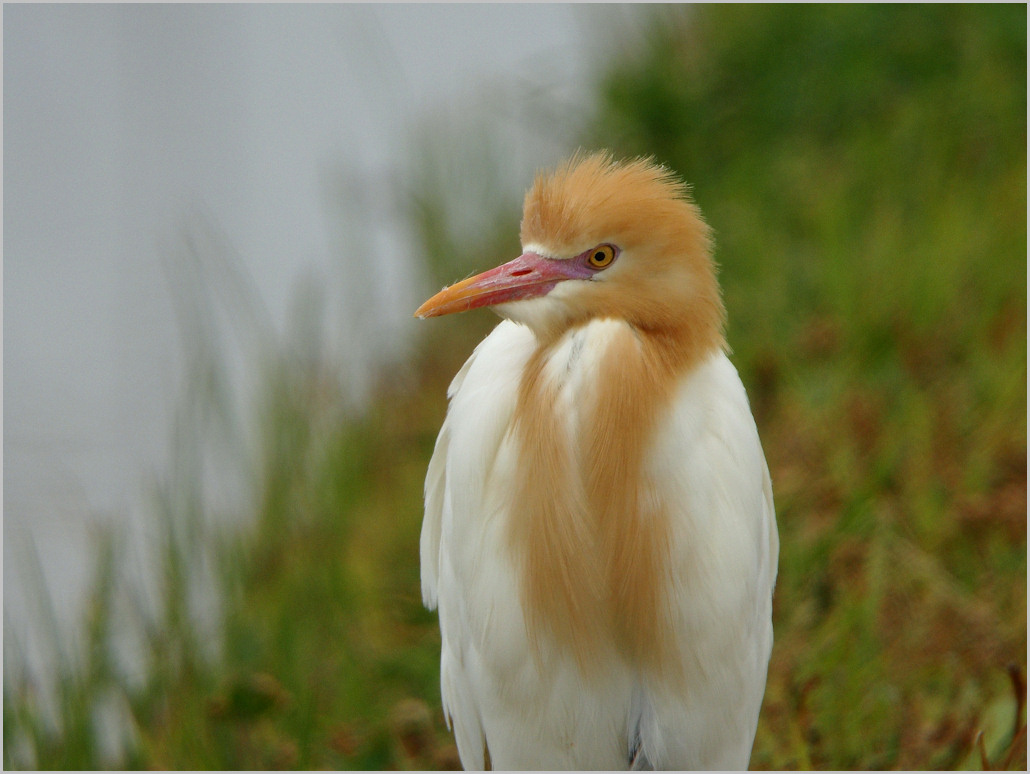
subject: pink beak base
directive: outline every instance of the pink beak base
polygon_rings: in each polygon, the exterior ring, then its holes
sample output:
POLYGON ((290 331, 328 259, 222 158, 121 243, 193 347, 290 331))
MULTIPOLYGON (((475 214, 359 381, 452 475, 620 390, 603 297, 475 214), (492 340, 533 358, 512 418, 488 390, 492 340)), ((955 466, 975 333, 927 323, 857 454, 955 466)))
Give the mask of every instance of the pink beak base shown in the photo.
POLYGON ((527 252, 507 263, 447 287, 423 303, 415 312, 415 316, 421 318, 435 317, 544 295, 551 291, 558 282, 569 279, 587 279, 592 273, 578 262, 545 258, 535 253, 527 252))

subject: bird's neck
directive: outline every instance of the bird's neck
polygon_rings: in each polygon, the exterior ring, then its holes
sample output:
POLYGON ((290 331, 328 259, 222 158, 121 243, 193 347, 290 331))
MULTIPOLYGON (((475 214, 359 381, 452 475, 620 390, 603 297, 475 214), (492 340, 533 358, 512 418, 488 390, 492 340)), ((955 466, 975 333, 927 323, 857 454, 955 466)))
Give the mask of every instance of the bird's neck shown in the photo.
POLYGON ((674 663, 665 596, 669 521, 663 504, 648 494, 647 453, 661 415, 667 410, 683 377, 701 360, 722 346, 721 332, 645 329, 620 322, 607 325, 601 352, 580 365, 590 373, 577 394, 569 396, 569 369, 548 367, 562 338, 541 342, 524 370, 515 414, 520 460, 511 525, 513 547, 523 566, 523 604, 531 633, 567 647, 587 672, 599 648, 610 647, 641 667, 666 672, 674 663))

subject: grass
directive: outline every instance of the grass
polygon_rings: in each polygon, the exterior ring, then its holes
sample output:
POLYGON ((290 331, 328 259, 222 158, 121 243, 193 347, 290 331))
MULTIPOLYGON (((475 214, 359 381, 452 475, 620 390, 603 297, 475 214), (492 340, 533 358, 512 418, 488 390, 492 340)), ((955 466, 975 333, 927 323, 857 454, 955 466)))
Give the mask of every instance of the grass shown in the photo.
MULTIPOLYGON (((661 8, 645 49, 616 56, 599 87, 600 110, 583 144, 656 155, 686 176, 716 233, 734 360, 749 391, 772 473, 782 540, 775 613, 776 642, 752 764, 753 768, 1025 768, 1026 572, 1026 6, 786 7, 704 6, 689 12, 661 8)), ((444 413, 446 384, 492 321, 485 313, 431 325, 406 377, 386 373, 365 416, 343 421, 344 388, 326 364, 282 355, 272 365, 258 416, 252 519, 246 529, 166 539, 163 604, 147 628, 143 681, 129 682, 108 652, 111 598, 117 576, 112 553, 102 553, 84 660, 67 662, 57 678, 57 721, 49 719, 31 685, 4 681, 4 761, 7 768, 446 768, 457 761, 439 709, 437 624, 419 600, 418 542, 423 474, 444 413), (223 601, 214 633, 195 625, 187 585, 198 553, 208 555, 223 601), (95 729, 107 721, 126 727, 124 753, 106 752, 95 729)), ((423 192, 413 198, 413 224, 447 255, 503 252, 504 234, 475 234, 472 245, 440 229, 442 200, 423 192)), ((173 487, 158 498, 170 525, 182 524, 197 501, 173 487)), ((452 280, 464 270, 436 254, 437 282, 452 280)))

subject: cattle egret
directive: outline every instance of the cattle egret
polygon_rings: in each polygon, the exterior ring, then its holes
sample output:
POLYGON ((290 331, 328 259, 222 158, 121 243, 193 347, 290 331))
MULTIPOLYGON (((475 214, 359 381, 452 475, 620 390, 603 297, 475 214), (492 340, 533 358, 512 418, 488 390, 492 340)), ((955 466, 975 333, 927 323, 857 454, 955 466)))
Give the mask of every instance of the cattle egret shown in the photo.
POLYGON ((542 769, 747 768, 754 739, 773 639, 771 612, 779 549, 770 477, 744 388, 725 351, 723 306, 710 253, 710 233, 682 182, 651 160, 616 161, 607 153, 579 154, 538 177, 524 198, 521 256, 447 288, 421 305, 415 316, 429 317, 489 306, 504 318, 470 356, 448 389, 449 409, 428 468, 421 545, 422 591, 426 607, 438 609, 442 640, 441 685, 444 710, 465 768, 542 769))

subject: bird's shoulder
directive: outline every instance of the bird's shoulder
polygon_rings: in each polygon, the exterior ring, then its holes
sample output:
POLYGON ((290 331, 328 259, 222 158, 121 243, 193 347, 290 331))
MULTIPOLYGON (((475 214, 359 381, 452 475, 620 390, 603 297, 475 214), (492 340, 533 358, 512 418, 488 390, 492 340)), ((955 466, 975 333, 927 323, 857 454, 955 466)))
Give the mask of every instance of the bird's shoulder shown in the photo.
POLYGON ((682 504, 681 510, 687 510, 695 536, 709 528, 725 533, 735 522, 750 533, 774 518, 768 470, 757 428, 743 383, 726 353, 720 350, 712 354, 680 380, 674 397, 659 419, 649 452, 649 473, 671 501, 682 504))
POLYGON ((508 320, 502 320, 478 345, 454 377, 448 389, 447 395, 452 402, 468 384, 469 389, 476 391, 496 385, 517 385, 518 376, 537 345, 535 336, 527 326, 508 320))
POLYGON ((448 412, 437 439, 425 482, 425 508, 420 544, 423 601, 431 609, 436 607, 440 569, 440 553, 444 530, 445 512, 453 512, 453 490, 462 501, 476 498, 487 468, 487 461, 494 458, 514 412, 519 375, 535 346, 535 340, 531 331, 523 325, 504 320, 479 344, 454 377, 448 389, 448 412))

